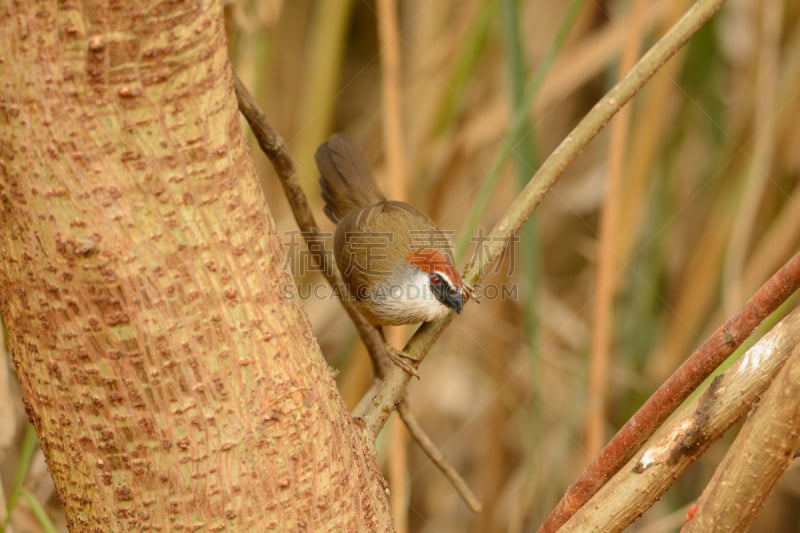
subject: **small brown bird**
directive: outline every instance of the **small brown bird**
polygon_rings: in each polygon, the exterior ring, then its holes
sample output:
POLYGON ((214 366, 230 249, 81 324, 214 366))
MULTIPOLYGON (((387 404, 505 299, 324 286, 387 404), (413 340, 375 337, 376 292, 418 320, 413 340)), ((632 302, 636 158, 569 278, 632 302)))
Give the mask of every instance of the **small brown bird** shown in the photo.
POLYGON ((437 320, 452 310, 461 313, 465 299, 472 295, 472 287, 464 283, 453 264, 452 245, 448 236, 427 216, 407 203, 386 200, 379 190, 361 146, 353 139, 341 134, 334 134, 315 152, 315 160, 321 174, 320 183, 325 204, 324 212, 336 225, 334 236, 334 256, 344 282, 359 310, 370 323, 376 326, 408 324, 437 320))

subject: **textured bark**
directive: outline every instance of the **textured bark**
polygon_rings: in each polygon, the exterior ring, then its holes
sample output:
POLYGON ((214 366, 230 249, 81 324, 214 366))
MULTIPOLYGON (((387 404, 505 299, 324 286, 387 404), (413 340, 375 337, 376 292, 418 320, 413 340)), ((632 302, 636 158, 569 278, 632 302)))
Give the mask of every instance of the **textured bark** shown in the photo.
POLYGON ((26 403, 73 531, 124 531, 169 530, 390 530, 384 485, 369 442, 349 416, 313 337, 290 276, 282 269, 282 251, 242 137, 225 46, 220 5, 212 2, 3 2, 0 11, 0 307, 26 403))

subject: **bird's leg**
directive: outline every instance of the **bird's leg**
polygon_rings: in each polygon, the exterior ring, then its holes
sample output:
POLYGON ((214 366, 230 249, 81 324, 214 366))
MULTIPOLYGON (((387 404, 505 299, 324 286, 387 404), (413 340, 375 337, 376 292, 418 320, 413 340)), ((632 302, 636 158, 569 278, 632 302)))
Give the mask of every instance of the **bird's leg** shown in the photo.
POLYGON ((381 325, 376 327, 382 339, 386 355, 394 364, 410 375, 419 378, 415 368, 405 361, 404 359, 415 362, 420 360, 402 350, 396 349, 387 342, 381 325))

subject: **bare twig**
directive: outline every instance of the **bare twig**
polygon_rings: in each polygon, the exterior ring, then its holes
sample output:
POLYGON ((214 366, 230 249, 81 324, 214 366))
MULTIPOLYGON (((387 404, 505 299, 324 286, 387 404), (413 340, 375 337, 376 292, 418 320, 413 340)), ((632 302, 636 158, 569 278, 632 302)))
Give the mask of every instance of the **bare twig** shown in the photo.
MULTIPOLYGON (((520 229, 574 159, 578 156, 610 120, 640 89, 688 40, 723 4, 725 0, 699 0, 637 63, 592 109, 545 161, 487 237, 479 253, 474 255, 462 278, 469 283, 476 284, 483 276, 487 270, 501 255, 507 244, 520 229)), ((354 415, 361 417, 368 428, 377 433, 393 410, 396 403, 403 395, 410 378, 404 372, 391 369, 382 383, 371 390, 354 411, 354 415)), ((417 359, 416 367, 453 318, 449 316, 441 320, 423 324, 407 344, 404 351, 417 359)))
POLYGON ((482 505, 463 479, 458 473, 448 462, 442 453, 430 439, 408 409, 408 405, 404 402, 400 402, 397 406, 397 412, 404 422, 412 437, 429 458, 449 480, 463 500, 473 512, 477 513, 482 510, 482 505))
POLYGON ((800 287, 800 253, 798 253, 767 281, 738 312, 715 331, 656 391, 610 441, 595 460, 569 489, 541 527, 541 532, 554 532, 571 516, 588 501, 590 497, 628 461, 636 451, 706 377, 744 341, 761 322, 800 287))
MULTIPOLYGON (((277 174, 298 226, 306 238, 318 236, 320 232, 304 192, 296 175, 295 167, 282 139, 278 133, 273 130, 239 77, 234 72, 234 86, 240 111, 247 121, 261 149, 267 156, 277 174)), ((335 263, 326 258, 322 250, 315 247, 310 252, 320 265, 326 266, 330 262, 335 269, 335 263)), ((331 284, 336 282, 325 267, 323 271, 331 284)))
POLYGON ((320 244, 321 235, 305 194, 296 175, 295 167, 282 139, 278 133, 274 131, 238 76, 234 72, 234 83, 239 109, 248 122, 259 145, 269 159, 279 179, 301 233, 309 245, 309 252, 321 268, 322 272, 338 296, 349 316, 355 325, 373 361, 376 374, 381 376, 388 367, 384 341, 379 332, 367 322, 354 306, 348 292, 341 281, 337 266, 329 250, 320 244))
MULTIPOLYGON (((305 194, 296 178, 294 166, 281 138, 270 126, 265 117, 239 78, 235 76, 235 88, 240 110, 247 120, 261 148, 270 160, 279 178, 291 207, 296 221, 304 236, 309 240, 319 235, 319 229, 311 211, 305 194)), ((346 289, 341 283, 336 264, 322 246, 309 246, 309 251, 315 258, 329 282, 340 297, 341 301, 357 328, 372 358, 375 374, 381 379, 386 373, 389 367, 386 360, 384 340, 379 331, 370 325, 352 305, 348 299, 346 289)), ((481 508, 480 503, 453 467, 448 464, 444 456, 408 411, 404 409, 400 416, 408 428, 410 433, 426 454, 444 473, 473 512, 479 512, 481 508)))

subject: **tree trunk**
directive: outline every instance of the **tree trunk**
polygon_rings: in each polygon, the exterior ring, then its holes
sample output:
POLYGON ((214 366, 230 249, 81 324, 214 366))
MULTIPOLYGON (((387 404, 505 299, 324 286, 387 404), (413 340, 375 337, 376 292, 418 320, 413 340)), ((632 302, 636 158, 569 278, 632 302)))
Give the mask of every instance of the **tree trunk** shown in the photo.
POLYGON ((0 305, 29 417, 34 424, 73 531, 221 530, 390 530, 385 489, 370 442, 350 418, 315 341, 290 276, 283 270, 281 245, 257 182, 240 126, 223 30, 221 6, 215 2, 74 2, 54 1, 4 2, 0 12, 0 305))

